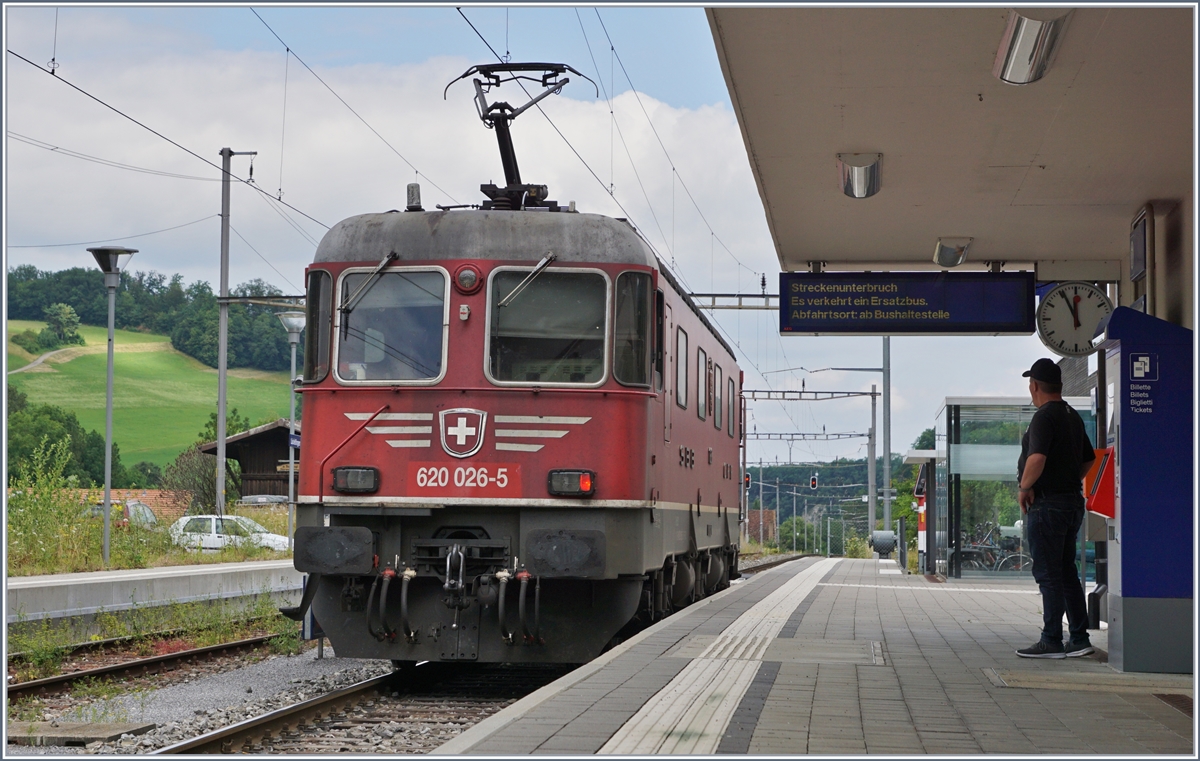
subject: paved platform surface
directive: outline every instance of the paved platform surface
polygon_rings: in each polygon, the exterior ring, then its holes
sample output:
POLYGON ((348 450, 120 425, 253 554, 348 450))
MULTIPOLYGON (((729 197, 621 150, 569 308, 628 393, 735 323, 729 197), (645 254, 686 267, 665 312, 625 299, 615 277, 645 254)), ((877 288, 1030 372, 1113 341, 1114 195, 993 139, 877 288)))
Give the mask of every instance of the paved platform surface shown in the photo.
MULTIPOLYGON (((1193 719, 1154 694, 1179 695, 1190 706, 1192 676, 1117 674, 1102 656, 1055 660, 1020 659, 1013 652, 1036 641, 1041 625, 1041 600, 1032 581, 976 580, 936 584, 920 576, 900 576, 887 561, 807 558, 756 575, 657 624, 604 656, 485 720, 435 751, 439 754, 875 754, 1194 754, 1193 719)), ((1093 644, 1106 647, 1104 632, 1093 632, 1093 644)))

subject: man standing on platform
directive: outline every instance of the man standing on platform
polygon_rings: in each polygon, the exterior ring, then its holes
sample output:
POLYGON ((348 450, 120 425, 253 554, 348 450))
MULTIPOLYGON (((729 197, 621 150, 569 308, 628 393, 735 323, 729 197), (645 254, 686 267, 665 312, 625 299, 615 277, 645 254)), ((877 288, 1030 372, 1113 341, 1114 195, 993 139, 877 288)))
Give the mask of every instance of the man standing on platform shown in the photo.
POLYGON ((1018 464, 1019 484, 1019 503, 1025 518, 1034 579, 1039 585, 1042 598, 1044 625, 1039 643, 1016 651, 1019 657, 1056 659, 1084 656, 1094 652, 1087 630, 1088 620, 1085 598, 1076 567, 1076 539, 1084 517, 1085 501, 1082 492, 1082 478, 1088 471, 1095 455, 1079 414, 1063 400, 1061 370, 1051 359, 1041 358, 1022 377, 1030 377, 1029 389, 1033 405, 1038 408, 1022 439, 1022 450, 1018 464), (1068 619, 1070 639, 1063 647, 1063 620, 1064 609, 1068 619))

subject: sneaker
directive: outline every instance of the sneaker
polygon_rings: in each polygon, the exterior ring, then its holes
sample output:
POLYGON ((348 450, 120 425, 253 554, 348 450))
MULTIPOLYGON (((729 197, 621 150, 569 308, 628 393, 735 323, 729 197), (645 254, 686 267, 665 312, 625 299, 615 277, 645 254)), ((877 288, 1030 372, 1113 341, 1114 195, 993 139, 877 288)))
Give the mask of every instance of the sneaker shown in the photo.
POLYGON ((1067 657, 1061 644, 1048 643, 1041 641, 1029 647, 1015 651, 1018 656, 1026 658, 1061 659, 1067 657))
POLYGON ((1073 644, 1067 646, 1065 650, 1065 657, 1071 658, 1076 657, 1081 657, 1089 655, 1095 652, 1095 648, 1089 643, 1073 644))

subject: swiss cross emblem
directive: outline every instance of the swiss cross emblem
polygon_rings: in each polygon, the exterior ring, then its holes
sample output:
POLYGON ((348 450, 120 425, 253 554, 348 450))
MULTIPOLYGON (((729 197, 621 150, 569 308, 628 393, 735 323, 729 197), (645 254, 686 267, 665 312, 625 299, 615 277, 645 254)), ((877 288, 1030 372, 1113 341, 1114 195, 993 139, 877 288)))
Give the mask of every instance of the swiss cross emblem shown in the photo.
POLYGON ((439 411, 441 443, 444 450, 450 455, 457 458, 467 458, 477 453, 483 445, 486 425, 487 412, 469 408, 458 408, 439 411))

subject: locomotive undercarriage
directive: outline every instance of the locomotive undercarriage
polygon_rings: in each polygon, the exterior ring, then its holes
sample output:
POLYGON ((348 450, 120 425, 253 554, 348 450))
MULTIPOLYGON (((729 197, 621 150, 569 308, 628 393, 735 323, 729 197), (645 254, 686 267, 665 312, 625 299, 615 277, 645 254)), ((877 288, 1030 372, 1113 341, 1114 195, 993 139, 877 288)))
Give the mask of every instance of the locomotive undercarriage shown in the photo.
POLYGON ((736 512, 629 508, 527 508, 507 510, 467 507, 404 511, 422 515, 364 515, 344 506, 329 512, 316 506, 301 508, 296 539, 296 567, 320 578, 311 600, 312 612, 339 655, 397 661, 450 660, 493 662, 586 662, 626 635, 724 587, 736 576, 736 512))

